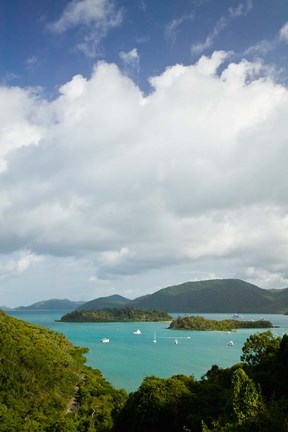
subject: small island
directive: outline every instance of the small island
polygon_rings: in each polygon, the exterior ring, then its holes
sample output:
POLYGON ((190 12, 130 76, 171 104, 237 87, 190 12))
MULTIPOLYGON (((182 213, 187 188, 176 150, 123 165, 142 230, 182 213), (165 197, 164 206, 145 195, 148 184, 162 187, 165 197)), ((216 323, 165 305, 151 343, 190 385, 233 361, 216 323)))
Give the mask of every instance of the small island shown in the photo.
POLYGON ((62 316, 60 320, 62 322, 146 322, 144 321, 150 322, 171 321, 172 317, 165 312, 158 310, 147 310, 130 307, 124 307, 120 308, 106 308, 98 310, 75 310, 62 316))
POLYGON ((241 328, 272 328, 273 326, 271 322, 267 320, 248 321, 230 320, 209 320, 204 318, 200 316, 184 316, 173 320, 170 325, 169 329, 182 330, 204 330, 211 331, 215 330, 222 331, 229 331, 241 328))

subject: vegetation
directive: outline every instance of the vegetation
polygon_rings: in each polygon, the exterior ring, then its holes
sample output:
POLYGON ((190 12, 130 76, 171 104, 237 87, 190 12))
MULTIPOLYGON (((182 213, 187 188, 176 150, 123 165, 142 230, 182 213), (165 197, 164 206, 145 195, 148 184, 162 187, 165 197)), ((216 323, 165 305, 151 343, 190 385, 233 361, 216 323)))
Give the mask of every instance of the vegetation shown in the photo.
POLYGON ((132 301, 122 296, 118 295, 110 295, 112 296, 102 297, 98 298, 85 303, 78 307, 77 309, 86 310, 97 310, 107 308, 121 307, 128 306, 128 304, 132 302, 132 301))
POLYGON ((85 361, 84 353, 87 349, 74 347, 64 336, 34 325, 25 323, 0 312, 0 431, 10 432, 19 431, 35 432, 48 431, 109 431, 115 417, 125 399, 125 392, 116 390, 103 379, 100 372, 91 370, 84 365, 85 361), (79 409, 72 414, 67 407, 76 393, 79 409))
POLYGON ((282 339, 274 336, 268 331, 250 337, 244 345, 243 350, 242 363, 226 369, 222 369, 215 365, 197 382, 194 378, 181 375, 166 379, 151 377, 145 378, 138 390, 130 394, 116 422, 115 431, 136 432, 155 432, 161 430, 168 432, 192 431, 197 432, 288 432, 288 398, 287 394, 288 376, 288 336, 284 335, 282 339))
POLYGON ((84 349, 75 347, 63 336, 46 329, 19 321, 0 311, 0 432, 97 432, 155 432, 161 430, 168 432, 192 431, 197 432, 288 432, 288 334, 277 338, 269 331, 251 335, 244 344, 240 363, 224 370, 215 365, 199 380, 183 375, 179 375, 164 379, 152 376, 145 378, 138 390, 127 396, 124 390, 116 390, 103 378, 100 371, 85 367, 84 349))
POLYGON ((236 310, 239 313, 283 313, 288 310, 288 288, 279 290, 270 290, 262 289, 254 285, 238 279, 215 279, 212 280, 189 282, 165 288, 154 293, 134 300, 130 305, 147 309, 152 308, 160 309, 169 312, 180 313, 184 312, 191 313, 229 313, 233 314, 236 310))
MULTIPOLYGON (((154 309, 163 310, 169 312, 205 313, 212 312, 234 313, 236 311, 240 313, 288 313, 288 288, 276 290, 276 289, 269 290, 260 288, 254 285, 238 279, 217 279, 213 280, 189 282, 178 285, 168 287, 160 290, 150 295, 147 295, 131 300, 119 295, 113 295, 105 297, 101 297, 87 302, 73 302, 67 299, 61 300, 54 299, 45 301, 38 302, 26 307, 20 306, 15 310, 62 310, 68 311, 76 309, 83 310, 97 310, 107 308, 132 307, 146 309, 154 309)), ((2 309, 6 309, 3 305, 2 309)))
POLYGON ((227 320, 209 320, 204 318, 200 316, 184 316, 173 320, 169 327, 170 329, 185 330, 213 330, 228 331, 233 330, 239 328, 272 328, 272 322, 265 320, 251 321, 227 320))
POLYGON ((62 316, 60 321, 69 322, 119 322, 123 321, 138 322, 149 321, 153 322, 164 321, 169 321, 173 319, 165 312, 157 310, 146 310, 129 307, 123 307, 121 308, 107 308, 100 310, 92 311, 80 310, 76 310, 66 314, 62 316))

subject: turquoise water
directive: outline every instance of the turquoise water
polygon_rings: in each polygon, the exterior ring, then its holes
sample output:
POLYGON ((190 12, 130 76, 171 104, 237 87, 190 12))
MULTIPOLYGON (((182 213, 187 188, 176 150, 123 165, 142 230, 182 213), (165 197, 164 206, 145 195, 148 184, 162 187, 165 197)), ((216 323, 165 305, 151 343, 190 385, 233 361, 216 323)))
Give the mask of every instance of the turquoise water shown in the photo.
MULTIPOLYGON (((224 332, 184 331, 168 330, 168 323, 63 323, 54 321, 61 317, 64 312, 43 312, 11 311, 9 314, 23 320, 50 328, 52 330, 63 333, 74 345, 89 348, 89 353, 86 354, 88 365, 94 368, 100 369, 106 379, 116 388, 124 388, 129 391, 135 391, 146 376, 154 375, 163 378, 178 374, 192 375, 198 379, 214 364, 224 367, 228 367, 240 361, 242 346, 250 334, 257 332, 257 330, 242 329, 228 334, 224 332), (100 340, 105 337, 110 338, 110 343, 101 343, 100 340), (137 328, 141 329, 141 335, 132 334, 137 328), (227 345, 231 339, 234 343, 233 348, 227 345), (154 333, 156 331, 157 343, 153 343, 154 333), (174 343, 176 337, 179 343, 174 343)), ((246 320, 256 320, 263 316, 279 328, 272 330, 280 336, 284 333, 288 333, 288 316, 280 315, 266 315, 246 314, 242 316, 246 320)), ((196 314, 211 319, 222 319, 231 318, 231 314, 196 314)), ((177 316, 180 314, 171 314, 177 316)))

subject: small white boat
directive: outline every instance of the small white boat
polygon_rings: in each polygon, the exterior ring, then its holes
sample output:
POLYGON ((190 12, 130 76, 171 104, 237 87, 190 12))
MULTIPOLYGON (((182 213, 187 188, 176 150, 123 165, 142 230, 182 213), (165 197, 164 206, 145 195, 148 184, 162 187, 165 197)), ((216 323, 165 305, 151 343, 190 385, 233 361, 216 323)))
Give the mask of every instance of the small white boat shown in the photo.
POLYGON ((104 343, 109 343, 110 341, 110 339, 106 338, 101 339, 101 342, 104 343))
POLYGON ((234 344, 232 340, 231 339, 228 343, 228 346, 234 346, 234 344))
POLYGON ((135 331, 134 330, 133 334, 140 335, 141 334, 141 330, 139 329, 135 331))
POLYGON ((178 341, 178 340, 179 339, 175 339, 173 343, 176 344, 180 343, 178 341))
POLYGON ((153 343, 157 343, 156 332, 154 332, 154 334, 153 343))

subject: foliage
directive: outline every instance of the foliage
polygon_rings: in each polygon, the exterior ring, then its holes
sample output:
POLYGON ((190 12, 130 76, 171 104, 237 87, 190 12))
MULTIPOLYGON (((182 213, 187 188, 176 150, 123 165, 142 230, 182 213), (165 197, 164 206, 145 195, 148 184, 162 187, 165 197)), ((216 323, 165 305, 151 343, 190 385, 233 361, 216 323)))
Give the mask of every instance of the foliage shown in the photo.
POLYGON ((105 309, 90 311, 92 310, 76 310, 72 312, 66 314, 62 316, 61 321, 68 322, 116 322, 125 321, 136 322, 151 321, 155 322, 160 321, 169 321, 173 319, 165 312, 157 310, 146 310, 129 307, 122 307, 120 308, 105 308, 105 309))
POLYGON ((75 347, 63 336, 46 329, 19 321, 0 312, 0 432, 140 432, 165 430, 165 432, 259 432, 288 432, 288 336, 276 337, 270 332, 264 332, 249 337, 243 347, 242 363, 223 369, 215 365, 198 381, 191 377, 180 375, 169 378, 146 377, 137 391, 127 396, 125 390, 116 390, 102 377, 101 372, 85 366, 84 349, 75 347))
MULTIPOLYGON (((272 432, 276 431, 288 432, 288 400, 287 396, 288 336, 284 336, 280 343, 275 341, 267 331, 256 337, 265 342, 268 334, 268 343, 264 344, 266 348, 255 351, 252 364, 242 363, 226 369, 222 369, 215 365, 198 382, 191 378, 179 376, 166 379, 151 377, 145 379, 137 391, 129 395, 126 403, 116 423, 115 432, 135 432, 164 430, 168 432, 188 431, 199 432, 272 432), (263 365, 265 372, 265 380, 270 383, 269 392, 262 388, 259 371, 263 365), (266 359, 270 359, 270 370, 265 369, 266 359), (271 358, 271 342, 274 349, 274 354, 271 358), (280 370, 280 376, 276 371, 280 370)), ((248 339, 246 347, 252 342, 248 339)))
POLYGON ((0 432, 30 431, 28 432, 55 431, 63 432, 76 430, 83 431, 107 431, 111 429, 114 416, 118 411, 125 398, 125 392, 116 390, 103 379, 100 372, 91 370, 84 365, 85 361, 84 353, 87 349, 74 347, 64 336, 41 327, 23 322, 8 316, 0 311, 0 432), (79 388, 79 413, 66 414, 69 401, 74 397, 77 384, 79 388), (91 422, 92 408, 97 405, 97 415, 93 416, 93 427, 86 427, 84 422, 91 422))
POLYGON ((194 379, 179 375, 168 379, 161 379, 153 376, 145 378, 138 390, 134 393, 131 393, 116 425, 116 430, 128 432, 132 431, 143 432, 147 431, 152 432, 161 430, 165 430, 166 432, 182 430, 185 425, 185 418, 183 415, 189 404, 188 400, 191 393, 189 387, 193 385, 194 379))
POLYGON ((173 320, 169 327, 170 329, 187 330, 215 330, 226 331, 235 329, 240 328, 271 328, 272 326, 271 322, 266 320, 250 321, 228 320, 219 320, 221 321, 213 320, 209 320, 204 318, 200 316, 186 316, 182 317, 179 317, 173 320))
POLYGON ((264 332, 251 335, 244 344, 242 351, 243 353, 240 359, 250 366, 256 366, 269 358, 274 357, 280 345, 281 338, 273 335, 271 331, 266 331, 268 332, 264 332))

